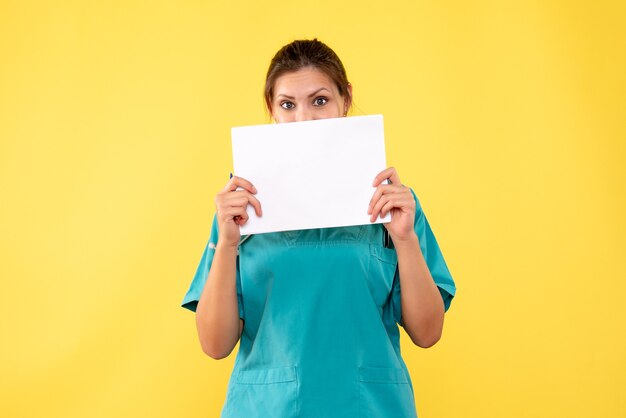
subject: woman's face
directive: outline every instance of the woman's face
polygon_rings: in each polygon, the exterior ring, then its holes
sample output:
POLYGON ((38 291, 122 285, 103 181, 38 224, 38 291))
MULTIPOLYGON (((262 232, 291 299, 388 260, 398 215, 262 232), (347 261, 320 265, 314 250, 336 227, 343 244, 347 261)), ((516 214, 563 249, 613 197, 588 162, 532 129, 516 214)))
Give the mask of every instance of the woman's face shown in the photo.
MULTIPOLYGON (((271 104, 271 114, 276 123, 303 121, 338 117, 346 115, 348 104, 346 99, 340 95, 336 85, 324 72, 311 68, 305 68, 297 71, 286 73, 276 79, 274 87, 274 94, 271 104)), ((349 91, 352 86, 348 86, 349 91)))

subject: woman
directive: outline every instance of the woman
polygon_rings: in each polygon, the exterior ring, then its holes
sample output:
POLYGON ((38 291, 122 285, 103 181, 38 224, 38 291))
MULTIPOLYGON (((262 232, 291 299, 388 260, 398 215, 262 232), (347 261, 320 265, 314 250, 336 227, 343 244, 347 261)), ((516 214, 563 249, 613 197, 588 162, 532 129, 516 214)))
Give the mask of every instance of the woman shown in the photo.
MULTIPOLYGON (((414 192, 402 184, 395 168, 388 168, 372 179, 373 193, 368 210, 372 220, 391 212, 390 223, 260 234, 241 239, 239 229, 248 219, 246 208, 250 204, 258 216, 262 216, 262 203, 255 198, 256 189, 248 180, 233 176, 216 198, 216 210, 210 238, 195 276, 181 306, 196 312, 197 329, 203 352, 215 359, 227 357, 240 339, 240 344, 221 417, 416 417, 413 389, 407 368, 400 354, 398 323, 402 326, 416 345, 426 348, 436 343, 442 334, 443 318, 457 289, 414 192)), ((266 77, 265 100, 272 118, 278 123, 347 116, 352 100, 352 89, 341 61, 329 47, 316 40, 300 40, 286 45, 273 57, 266 77)))

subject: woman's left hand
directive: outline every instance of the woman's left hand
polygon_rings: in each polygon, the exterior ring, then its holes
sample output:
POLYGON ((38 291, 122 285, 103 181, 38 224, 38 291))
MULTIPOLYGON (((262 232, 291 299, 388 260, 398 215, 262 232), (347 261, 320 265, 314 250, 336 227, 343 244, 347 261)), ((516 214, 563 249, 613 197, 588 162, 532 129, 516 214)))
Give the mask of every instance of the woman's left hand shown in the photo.
POLYGON ((387 213, 391 213, 391 221, 384 224, 394 242, 407 240, 411 238, 415 235, 414 226, 414 220, 416 208, 416 204, 410 189, 402 184, 395 168, 389 167, 378 174, 374 179, 373 186, 377 187, 370 202, 367 213, 371 215, 370 220, 372 222, 379 216, 384 217, 387 213), (390 184, 381 184, 385 179, 389 179, 390 184))

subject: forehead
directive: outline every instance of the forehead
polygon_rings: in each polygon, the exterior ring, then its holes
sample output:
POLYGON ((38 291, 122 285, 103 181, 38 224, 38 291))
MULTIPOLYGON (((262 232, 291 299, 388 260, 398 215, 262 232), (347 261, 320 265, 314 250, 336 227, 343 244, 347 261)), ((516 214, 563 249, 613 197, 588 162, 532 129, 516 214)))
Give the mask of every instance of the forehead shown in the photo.
POLYGON ((293 96, 302 94, 305 95, 321 88, 326 88, 332 93, 338 94, 337 88, 331 78, 322 71, 314 68, 305 68, 300 70, 286 73, 276 79, 274 88, 275 96, 282 94, 293 96))

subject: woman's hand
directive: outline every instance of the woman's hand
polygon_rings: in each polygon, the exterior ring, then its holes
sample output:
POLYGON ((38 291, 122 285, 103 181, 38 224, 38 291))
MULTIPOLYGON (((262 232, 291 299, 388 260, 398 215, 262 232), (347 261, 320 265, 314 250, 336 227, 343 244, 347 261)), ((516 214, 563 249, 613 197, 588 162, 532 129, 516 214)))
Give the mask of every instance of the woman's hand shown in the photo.
POLYGON ((217 194, 215 199, 218 224, 219 231, 218 246, 237 246, 239 242, 240 236, 239 226, 245 224, 249 218, 246 212, 248 204, 254 207, 257 216, 262 216, 262 212, 260 203, 257 198, 252 195, 258 193, 255 187, 247 180, 241 177, 233 176, 229 181, 221 192, 217 194), (244 190, 236 190, 239 186, 244 190))
POLYGON ((377 187, 370 202, 367 213, 371 215, 370 221, 373 222, 379 216, 384 217, 387 213, 391 212, 391 221, 384 224, 394 242, 403 241, 410 239, 415 235, 414 226, 414 220, 416 208, 415 201, 409 188, 402 185, 395 167, 389 167, 378 174, 373 181, 373 186, 377 187), (390 184, 381 184, 384 179, 389 179, 390 184))

